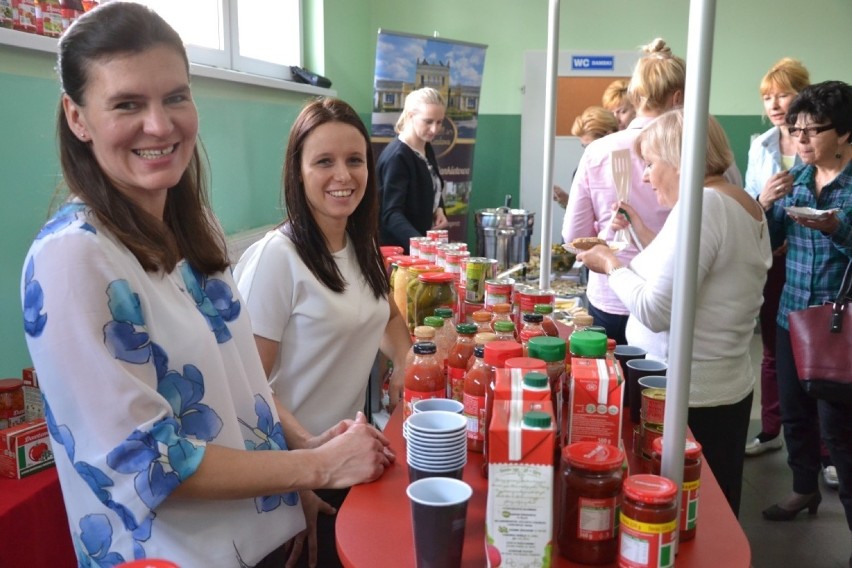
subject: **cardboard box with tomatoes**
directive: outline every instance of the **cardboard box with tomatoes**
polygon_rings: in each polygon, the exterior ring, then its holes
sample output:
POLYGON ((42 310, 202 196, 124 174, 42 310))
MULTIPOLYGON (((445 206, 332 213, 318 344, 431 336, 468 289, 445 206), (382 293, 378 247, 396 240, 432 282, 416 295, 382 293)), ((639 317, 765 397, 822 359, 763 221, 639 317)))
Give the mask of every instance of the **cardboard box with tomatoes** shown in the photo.
POLYGON ((47 426, 44 418, 0 430, 0 476, 9 478, 18 479, 53 466, 54 460, 48 436, 47 426))

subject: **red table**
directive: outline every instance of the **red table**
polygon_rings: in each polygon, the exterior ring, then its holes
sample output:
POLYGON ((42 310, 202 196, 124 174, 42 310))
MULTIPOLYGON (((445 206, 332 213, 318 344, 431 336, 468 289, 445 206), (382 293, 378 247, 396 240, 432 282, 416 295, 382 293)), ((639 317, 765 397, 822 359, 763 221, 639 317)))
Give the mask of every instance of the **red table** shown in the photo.
POLYGON ((77 566, 56 469, 50 468, 20 480, 0 478, 0 567, 51 568, 73 568, 77 566))
MULTIPOLYGON (((353 487, 337 515, 336 530, 337 546, 341 560, 346 568, 374 568, 414 566, 413 539, 409 505, 405 490, 409 482, 401 426, 401 407, 397 407, 384 431, 397 454, 397 461, 374 483, 353 487)), ((680 568, 749 568, 751 561, 751 552, 746 536, 732 512, 706 462, 702 467, 698 527, 695 539, 681 544, 676 564, 680 568)), ((475 490, 468 508, 462 566, 480 568, 486 566, 484 545, 487 480, 480 475, 481 454, 469 453, 463 479, 475 490)), ((630 471, 639 471, 640 466, 632 451, 632 425, 627 417, 623 430, 625 450, 630 456, 630 471)), ((554 549, 554 567, 582 566, 560 557, 554 549)))

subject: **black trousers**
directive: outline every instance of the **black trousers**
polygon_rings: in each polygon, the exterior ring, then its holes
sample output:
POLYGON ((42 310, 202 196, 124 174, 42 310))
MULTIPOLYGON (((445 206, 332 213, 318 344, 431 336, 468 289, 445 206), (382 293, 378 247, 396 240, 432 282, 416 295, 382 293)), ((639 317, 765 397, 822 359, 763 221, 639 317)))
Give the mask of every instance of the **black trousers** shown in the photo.
MULTIPOLYGON (((328 515, 320 513, 317 520, 317 568, 343 568, 337 553, 335 529, 336 515, 328 515)), ((323 489, 314 491, 319 497, 337 509, 342 505, 350 489, 323 489)), ((305 568, 309 567, 307 541, 297 564, 298 568, 305 568)))
POLYGON ((734 514, 738 516, 742 490, 742 479, 746 444, 753 396, 753 391, 742 400, 734 404, 711 407, 690 407, 688 413, 688 425, 696 440, 701 444, 703 456, 713 473, 734 514))

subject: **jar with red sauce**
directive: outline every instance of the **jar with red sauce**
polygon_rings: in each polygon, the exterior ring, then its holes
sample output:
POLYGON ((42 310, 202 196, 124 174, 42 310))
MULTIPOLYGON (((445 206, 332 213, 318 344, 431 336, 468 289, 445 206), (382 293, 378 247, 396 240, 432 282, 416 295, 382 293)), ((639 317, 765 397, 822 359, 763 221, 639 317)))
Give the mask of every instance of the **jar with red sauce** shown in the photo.
POLYGON ((409 417, 412 413, 412 405, 419 400, 434 398, 445 398, 446 390, 446 383, 442 365, 436 357, 437 348, 434 342, 420 342, 413 345, 414 359, 411 365, 406 369, 404 383, 404 419, 409 417))
POLYGON ((674 566, 678 507, 677 502, 677 486, 667 478, 651 474, 638 474, 626 478, 623 483, 619 546, 618 565, 622 568, 668 568, 674 566))
POLYGON ((559 332, 557 326, 553 319, 553 306, 549 304, 536 304, 534 307, 534 312, 543 315, 542 326, 546 335, 550 337, 559 337, 559 332))
MULTIPOLYGON (((697 530, 698 507, 702 456, 702 447, 696 440, 686 439, 685 446, 683 480, 680 498, 679 533, 678 538, 681 542, 690 540, 694 538, 697 530)), ((651 456, 651 472, 660 476, 663 439, 658 437, 652 442, 653 450, 651 456)))
POLYGON ((477 329, 475 325, 466 323, 461 323, 456 326, 457 338, 447 358, 447 369, 449 385, 450 398, 458 401, 463 402, 465 376, 474 353, 475 344, 474 339, 477 329))
POLYGON ((622 488, 622 464, 625 456, 618 447, 589 441, 570 444, 562 450, 562 470, 560 488, 560 516, 557 536, 560 554, 571 561, 584 564, 604 564, 613 562, 618 554, 618 519, 622 488))
POLYGON ((25 407, 23 391, 23 380, 15 378, 8 378, 6 379, 0 379, 0 429, 2 429, 19 424, 24 422, 25 414, 25 407))
MULTIPOLYGON (((521 357, 523 354, 523 347, 517 342, 501 340, 497 340, 489 342, 485 345, 484 354, 484 362, 492 367, 492 369, 504 368, 506 360, 516 357, 521 357)), ((485 419, 484 426, 482 475, 487 478, 488 476, 488 457, 487 453, 488 443, 488 430, 490 423, 493 410, 494 396, 494 389, 493 372, 490 381, 486 389, 485 398, 485 419)))

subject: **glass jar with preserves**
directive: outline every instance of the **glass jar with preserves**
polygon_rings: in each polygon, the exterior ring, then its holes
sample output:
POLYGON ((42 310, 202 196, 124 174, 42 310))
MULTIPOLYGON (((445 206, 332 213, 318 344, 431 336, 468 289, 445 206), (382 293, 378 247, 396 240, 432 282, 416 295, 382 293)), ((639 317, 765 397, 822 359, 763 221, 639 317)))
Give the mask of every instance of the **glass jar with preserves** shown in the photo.
MULTIPOLYGON (((698 508, 702 454, 702 447, 696 440, 686 439, 685 444, 683 481, 680 498, 679 533, 678 538, 680 542, 691 540, 695 537, 697 526, 698 508)), ((651 472, 660 476, 663 440, 660 436, 652 442, 653 450, 651 456, 651 472)))
POLYGON ((456 301, 454 282, 451 274, 440 272, 440 268, 433 265, 416 265, 409 270, 419 274, 408 283, 407 298, 407 320, 410 331, 418 325, 422 325, 425 318, 434 315, 437 308, 452 308, 456 301), (432 266, 434 270, 424 270, 428 266, 432 266))
POLYGON ((14 378, 9 378, 5 379, 0 379, 0 429, 8 428, 24 422, 25 416, 25 407, 23 391, 23 380, 14 378))
POLYGON ((558 528, 558 541, 560 554, 571 561, 586 564, 606 564, 614 561, 618 554, 618 514, 621 500, 623 452, 617 447, 589 441, 570 444, 562 450, 562 469, 560 491, 561 515, 558 528))
POLYGON ((474 353, 475 344, 474 339, 477 329, 475 325, 466 323, 461 323, 456 326, 457 336, 456 340, 451 349, 447 361, 447 368, 450 396, 448 397, 464 403, 464 392, 465 376, 474 353))
POLYGON ((626 478, 623 483, 622 502, 620 517, 619 565, 634 568, 668 568, 674 566, 676 548, 677 502, 677 486, 667 478, 651 474, 638 474, 626 478))
POLYGON ((534 307, 534 313, 541 314, 543 318, 542 325, 546 335, 550 337, 559 337, 559 331, 555 322, 552 317, 553 311, 553 306, 549 304, 536 304, 534 307))
POLYGON ((412 405, 419 400, 434 398, 445 398, 446 384, 443 369, 436 356, 436 345, 432 342, 421 342, 414 345, 413 350, 415 357, 411 365, 406 369, 404 383, 404 420, 412 414, 412 405))
POLYGON ((395 268, 392 272, 391 288, 393 289, 393 300, 405 321, 407 321, 407 287, 411 277, 410 268, 415 265, 423 265, 428 264, 425 260, 414 257, 405 260, 401 260, 396 263, 395 268))

